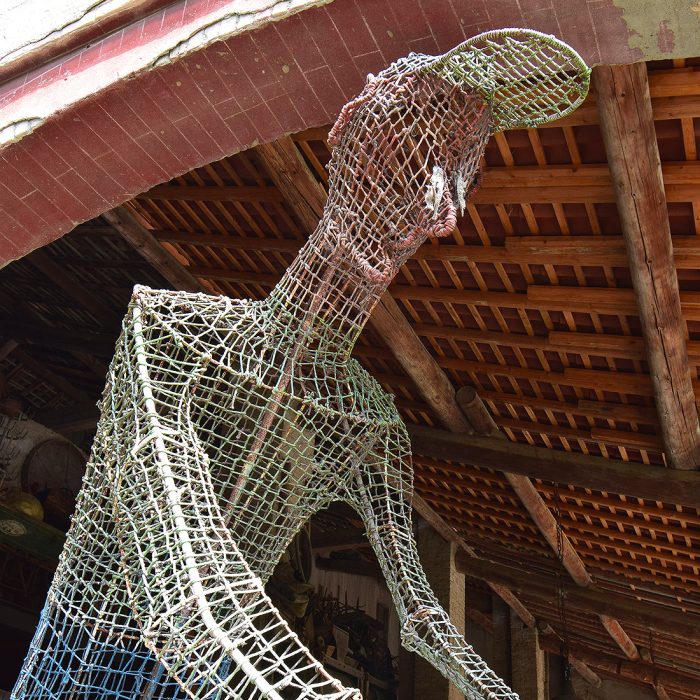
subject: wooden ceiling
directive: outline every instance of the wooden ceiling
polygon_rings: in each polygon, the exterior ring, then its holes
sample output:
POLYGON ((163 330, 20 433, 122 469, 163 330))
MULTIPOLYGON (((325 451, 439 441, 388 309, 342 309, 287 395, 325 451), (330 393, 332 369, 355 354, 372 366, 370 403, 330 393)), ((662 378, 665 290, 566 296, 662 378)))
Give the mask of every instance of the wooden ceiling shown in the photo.
MULTIPOLYGON (((700 484, 695 472, 676 472, 657 408, 659 397, 623 234, 624 227, 594 94, 576 113, 547 127, 496 134, 486 150, 484 182, 451 237, 426 244, 398 274, 377 323, 363 334, 354 354, 395 398, 415 437, 416 488, 422 499, 419 511, 461 545, 460 566, 511 604, 527 623, 539 625, 543 647, 558 654, 566 649, 581 671, 655 688, 658 698, 689 699, 700 695, 700 484), (461 428, 451 393, 441 398, 430 387, 446 377, 454 388, 473 387, 477 394, 457 393, 469 421, 461 428), (462 433, 458 446, 446 447, 446 429, 462 433)), ((4 305, 0 371, 37 418, 70 432, 90 425, 119 323, 133 283, 204 290, 236 297, 263 298, 285 270, 317 220, 327 182, 327 128, 316 128, 208 165, 161 185, 0 272, 0 299, 4 305)), ((700 163, 697 159, 700 118, 700 61, 649 64, 649 88, 688 349, 686 366, 693 405, 700 396, 700 163)))

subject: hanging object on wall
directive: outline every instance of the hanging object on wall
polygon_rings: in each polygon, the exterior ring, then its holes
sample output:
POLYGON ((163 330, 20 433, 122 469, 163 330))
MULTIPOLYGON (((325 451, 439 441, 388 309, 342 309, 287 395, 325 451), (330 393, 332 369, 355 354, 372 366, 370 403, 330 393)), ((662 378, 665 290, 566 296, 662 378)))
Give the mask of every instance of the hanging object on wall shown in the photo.
POLYGON ((294 536, 313 513, 335 500, 344 500, 359 512, 398 610, 404 645, 424 656, 471 700, 516 698, 456 630, 431 591, 418 559, 410 521, 413 480, 409 437, 391 398, 349 355, 373 308, 401 265, 429 238, 448 235, 478 180, 479 164, 492 131, 538 124, 570 113, 586 95, 589 71, 574 51, 552 37, 526 30, 503 30, 478 36, 439 58, 411 53, 368 81, 362 93, 345 106, 328 139, 333 147, 328 201, 319 225, 267 300, 257 302, 136 287, 110 370, 94 446, 68 540, 13 698, 118 698, 359 699, 359 692, 334 680, 291 631, 264 593, 264 585, 294 536))

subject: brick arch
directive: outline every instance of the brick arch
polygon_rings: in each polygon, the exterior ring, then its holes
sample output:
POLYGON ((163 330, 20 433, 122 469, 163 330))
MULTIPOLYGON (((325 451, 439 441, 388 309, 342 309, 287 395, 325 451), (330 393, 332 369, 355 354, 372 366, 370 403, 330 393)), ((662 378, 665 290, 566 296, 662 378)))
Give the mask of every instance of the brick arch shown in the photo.
MULTIPOLYGON (((159 183, 253 145, 333 120, 341 106, 361 89, 366 74, 411 51, 440 52, 481 31, 500 26, 518 24, 556 33, 577 48, 589 62, 634 60, 640 56, 626 44, 627 30, 612 2, 601 11, 598 0, 586 0, 596 8, 596 21, 579 7, 573 19, 566 0, 550 0, 550 11, 526 13, 527 5, 542 7, 542 0, 474 0, 460 12, 444 0, 337 0, 202 48, 178 60, 144 70, 129 79, 118 78, 95 94, 63 107, 25 137, 0 150, 0 266, 58 238, 79 223, 89 220, 159 183), (598 45, 613 47, 602 57, 598 45)), ((182 15, 187 4, 182 0, 119 32, 0 87, 0 109, 16 100, 31 99, 32 92, 82 79, 83 66, 108 65, 159 30, 182 15)))

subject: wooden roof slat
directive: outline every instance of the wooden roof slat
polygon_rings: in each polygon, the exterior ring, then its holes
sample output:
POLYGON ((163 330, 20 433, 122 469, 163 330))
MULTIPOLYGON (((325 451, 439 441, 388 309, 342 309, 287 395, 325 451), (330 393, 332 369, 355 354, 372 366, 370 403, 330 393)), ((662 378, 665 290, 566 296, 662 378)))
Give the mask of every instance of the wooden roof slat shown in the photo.
MULTIPOLYGON (((625 620, 630 620, 646 628, 675 637, 696 641, 700 641, 700 621, 680 611, 670 611, 664 606, 639 600, 631 596, 618 594, 596 585, 586 588, 577 587, 565 581, 560 584, 566 593, 567 605, 597 614, 602 613, 625 620)), ((456 556, 457 567, 466 575, 507 585, 517 594, 521 591, 554 602, 556 594, 556 588, 551 579, 531 571, 524 573, 522 569, 472 557, 460 551, 456 556)))
POLYGON ((155 187, 141 194, 137 195, 136 199, 143 200, 189 201, 256 202, 282 202, 281 193, 274 187, 249 186, 237 185, 208 185, 204 186, 190 185, 180 185, 164 184, 155 187))

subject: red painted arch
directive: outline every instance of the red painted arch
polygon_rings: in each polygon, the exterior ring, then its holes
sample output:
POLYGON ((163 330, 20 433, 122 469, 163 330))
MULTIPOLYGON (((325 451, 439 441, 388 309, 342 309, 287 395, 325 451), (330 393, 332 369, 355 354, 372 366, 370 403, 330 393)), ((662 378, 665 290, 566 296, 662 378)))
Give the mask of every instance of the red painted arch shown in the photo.
MULTIPOLYGON (((0 151, 0 266, 58 238, 79 223, 86 221, 159 183, 260 142, 331 121, 345 102, 359 91, 368 72, 375 72, 408 51, 441 52, 481 31, 502 26, 527 26, 558 35, 576 48, 588 62, 629 62, 640 57, 628 47, 626 26, 611 0, 519 0, 452 0, 336 0, 330 4, 305 11, 255 31, 218 42, 174 62, 123 80, 50 118, 28 136, 0 151)), ((16 99, 42 81, 61 80, 61 71, 119 55, 119 46, 110 38, 56 61, 50 70, 38 69, 0 87, 0 101, 16 99)), ((149 23, 166 22, 171 6, 138 23, 139 31, 122 30, 120 42, 138 41, 149 23)))

